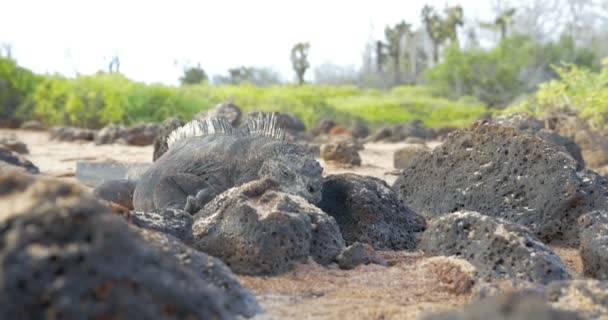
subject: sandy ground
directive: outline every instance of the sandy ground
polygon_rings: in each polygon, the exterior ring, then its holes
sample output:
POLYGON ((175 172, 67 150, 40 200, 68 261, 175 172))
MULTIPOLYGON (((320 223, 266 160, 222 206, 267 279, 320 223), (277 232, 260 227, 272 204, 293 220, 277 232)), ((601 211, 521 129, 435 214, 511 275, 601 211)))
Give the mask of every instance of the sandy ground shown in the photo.
MULTIPOLYGON (((422 275, 418 264, 426 258, 419 252, 381 252, 382 256, 389 261, 389 267, 374 265, 362 266, 350 271, 321 267, 312 262, 302 265, 293 271, 277 277, 256 277, 240 276, 241 281, 255 293, 266 312, 255 319, 416 319, 422 314, 460 307, 471 300, 470 296, 449 293, 437 287, 437 280, 422 275)), ((0 130, 0 137, 13 134, 28 145, 30 152, 26 157, 39 167, 43 174, 73 181, 76 161, 115 161, 139 163, 152 161, 152 147, 141 147, 118 145, 95 146, 92 142, 73 143, 49 141, 47 132, 0 130)), ((378 177, 391 184, 397 177, 393 173, 393 152, 407 144, 367 144, 361 154, 363 166, 347 168, 321 162, 327 174, 350 172, 378 177)), ((576 276, 582 271, 582 263, 578 251, 574 249, 553 247, 576 276)))

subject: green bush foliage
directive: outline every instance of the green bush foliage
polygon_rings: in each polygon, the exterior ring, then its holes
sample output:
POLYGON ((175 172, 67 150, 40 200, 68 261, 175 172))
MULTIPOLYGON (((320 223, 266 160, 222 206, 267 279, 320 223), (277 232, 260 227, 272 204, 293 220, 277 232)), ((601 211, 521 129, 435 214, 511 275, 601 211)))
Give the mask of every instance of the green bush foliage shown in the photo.
POLYGON ((560 79, 551 81, 541 84, 539 90, 533 95, 527 99, 504 110, 509 113, 521 111, 530 113, 541 117, 551 113, 558 112, 574 113, 583 119, 587 120, 592 125, 597 128, 604 129, 608 128, 608 59, 604 61, 604 68, 598 72, 594 72, 588 69, 578 67, 572 64, 554 68, 560 79))
POLYGON ((0 113, 0 125, 8 125, 13 121, 18 119, 20 107, 25 109, 28 102, 28 98, 36 87, 40 80, 40 77, 36 76, 29 70, 19 67, 14 60, 7 58, 0 57, 0 104, 1 108, 0 113))
POLYGON ((130 124, 153 121, 158 122, 172 116, 179 116, 188 120, 195 114, 224 101, 231 101, 242 107, 245 112, 257 110, 290 112, 297 115, 310 127, 322 118, 330 118, 347 124, 355 118, 366 120, 372 127, 384 124, 395 124, 420 118, 427 126, 462 126, 473 120, 485 111, 485 106, 474 99, 454 101, 433 97, 426 89, 419 87, 396 87, 389 91, 370 89, 361 89, 354 86, 322 85, 278 85, 261 87, 246 83, 235 85, 228 84, 213 86, 206 83, 177 86, 169 86, 158 84, 146 84, 133 81, 118 73, 100 72, 94 75, 67 78, 59 76, 35 76, 25 71, 24 75, 15 77, 12 72, 0 85, 10 81, 17 83, 1 93, 20 97, 14 101, 8 99, 11 107, 2 111, 9 115, 20 114, 24 120, 34 118, 42 121, 47 125, 66 125, 93 128, 98 128, 110 123, 130 124))
POLYGON ((117 73, 99 73, 91 76, 83 76, 73 79, 58 77, 50 77, 43 81, 34 91, 31 99, 33 103, 32 115, 36 118, 43 120, 47 125, 57 125, 61 124, 84 127, 97 128, 109 123, 116 122, 129 124, 138 122, 159 121, 171 116, 189 117, 200 109, 201 104, 210 104, 204 97, 186 90, 156 84, 150 85, 134 82, 117 73))
POLYGON ((461 50, 454 46, 446 49, 443 62, 426 71, 426 84, 431 88, 433 93, 439 95, 454 99, 464 96, 475 96, 489 106, 505 106, 521 95, 533 92, 540 83, 558 77, 551 66, 563 63, 571 63, 589 68, 597 68, 597 60, 593 52, 587 49, 578 49, 575 45, 574 40, 568 36, 561 37, 559 41, 553 43, 541 44, 525 36, 514 36, 502 40, 498 46, 490 50, 477 49, 461 50))

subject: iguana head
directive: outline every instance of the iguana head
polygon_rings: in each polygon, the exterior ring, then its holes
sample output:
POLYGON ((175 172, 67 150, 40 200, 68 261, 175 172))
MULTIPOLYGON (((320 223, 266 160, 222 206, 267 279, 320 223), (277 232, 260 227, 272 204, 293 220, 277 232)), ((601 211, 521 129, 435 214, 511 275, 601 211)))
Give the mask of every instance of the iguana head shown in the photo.
POLYGON ((322 174, 323 170, 319 163, 312 157, 301 155, 285 154, 277 157, 273 157, 266 160, 263 164, 259 172, 259 178, 269 178, 279 183, 279 189, 283 192, 300 196, 315 204, 321 201, 322 193, 322 174))

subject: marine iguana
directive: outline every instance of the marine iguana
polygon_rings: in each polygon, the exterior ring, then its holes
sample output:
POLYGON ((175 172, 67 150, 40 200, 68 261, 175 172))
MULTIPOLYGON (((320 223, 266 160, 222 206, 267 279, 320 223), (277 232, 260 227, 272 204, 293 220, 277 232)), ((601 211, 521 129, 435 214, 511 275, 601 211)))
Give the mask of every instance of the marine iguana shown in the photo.
POLYGON ((273 113, 250 118, 246 127, 241 129, 232 127, 226 120, 219 118, 204 120, 194 120, 171 133, 168 138, 168 151, 155 161, 137 182, 133 198, 135 211, 153 212, 167 208, 184 210, 193 214, 222 192, 230 188, 261 178, 270 178, 278 183, 280 191, 301 196, 314 204, 321 201, 322 175, 323 168, 304 147, 285 141, 285 132, 277 126, 277 119, 273 113))

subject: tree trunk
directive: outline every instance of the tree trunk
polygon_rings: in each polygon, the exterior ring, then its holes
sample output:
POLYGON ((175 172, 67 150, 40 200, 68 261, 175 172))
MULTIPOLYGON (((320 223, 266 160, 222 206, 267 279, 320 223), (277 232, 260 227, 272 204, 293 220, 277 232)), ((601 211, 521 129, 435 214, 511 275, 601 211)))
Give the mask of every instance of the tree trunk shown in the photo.
POLYGON ((394 80, 396 85, 400 84, 401 80, 400 73, 400 50, 397 50, 394 59, 394 66, 395 78, 394 80))

